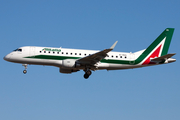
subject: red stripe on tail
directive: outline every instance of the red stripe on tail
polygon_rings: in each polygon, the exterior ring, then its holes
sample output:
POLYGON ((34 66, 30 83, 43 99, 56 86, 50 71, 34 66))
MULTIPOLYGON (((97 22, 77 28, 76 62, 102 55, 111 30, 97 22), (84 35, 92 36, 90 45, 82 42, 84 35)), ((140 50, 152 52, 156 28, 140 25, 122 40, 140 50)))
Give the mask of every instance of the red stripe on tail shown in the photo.
POLYGON ((160 45, 148 58, 144 61, 145 62, 141 64, 143 65, 152 64, 156 64, 154 62, 150 62, 150 58, 160 57, 159 56, 159 55, 161 48, 162 45, 160 45))

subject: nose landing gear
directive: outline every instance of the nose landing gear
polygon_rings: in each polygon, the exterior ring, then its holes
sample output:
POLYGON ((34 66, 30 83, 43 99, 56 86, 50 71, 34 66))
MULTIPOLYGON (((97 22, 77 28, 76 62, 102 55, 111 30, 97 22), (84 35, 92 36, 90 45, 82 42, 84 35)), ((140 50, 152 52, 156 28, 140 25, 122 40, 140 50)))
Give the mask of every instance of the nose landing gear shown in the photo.
POLYGON ((25 67, 25 71, 24 69, 23 72, 25 75, 27 73, 27 69, 26 71, 28 64, 23 64, 21 65, 25 67))

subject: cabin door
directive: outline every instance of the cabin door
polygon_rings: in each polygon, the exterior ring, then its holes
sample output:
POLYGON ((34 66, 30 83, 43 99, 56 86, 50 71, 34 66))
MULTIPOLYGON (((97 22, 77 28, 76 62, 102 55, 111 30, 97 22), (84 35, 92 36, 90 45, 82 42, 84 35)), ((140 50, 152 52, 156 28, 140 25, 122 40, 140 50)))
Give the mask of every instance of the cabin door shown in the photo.
POLYGON ((29 55, 33 57, 35 56, 35 47, 30 47, 29 51, 29 55))

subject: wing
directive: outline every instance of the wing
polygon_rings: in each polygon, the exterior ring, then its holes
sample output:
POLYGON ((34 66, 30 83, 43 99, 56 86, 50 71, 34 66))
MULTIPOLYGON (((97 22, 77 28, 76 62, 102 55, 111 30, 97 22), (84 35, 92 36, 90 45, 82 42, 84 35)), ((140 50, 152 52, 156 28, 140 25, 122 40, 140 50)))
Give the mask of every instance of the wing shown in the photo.
POLYGON ((93 65, 105 58, 107 55, 107 53, 114 49, 114 48, 116 45, 118 41, 116 41, 109 49, 105 49, 99 52, 93 54, 86 57, 80 58, 82 59, 77 60, 77 62, 83 65, 93 65))

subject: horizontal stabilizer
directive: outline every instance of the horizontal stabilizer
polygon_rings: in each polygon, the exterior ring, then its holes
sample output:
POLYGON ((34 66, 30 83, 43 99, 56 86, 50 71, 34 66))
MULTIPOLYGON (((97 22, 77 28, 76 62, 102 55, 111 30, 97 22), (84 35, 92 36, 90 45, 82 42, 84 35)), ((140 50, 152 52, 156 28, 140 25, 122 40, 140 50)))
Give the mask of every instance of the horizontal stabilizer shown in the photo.
POLYGON ((176 54, 177 53, 171 53, 173 54, 168 54, 163 56, 151 59, 151 62, 160 62, 169 58, 170 58, 176 54))

